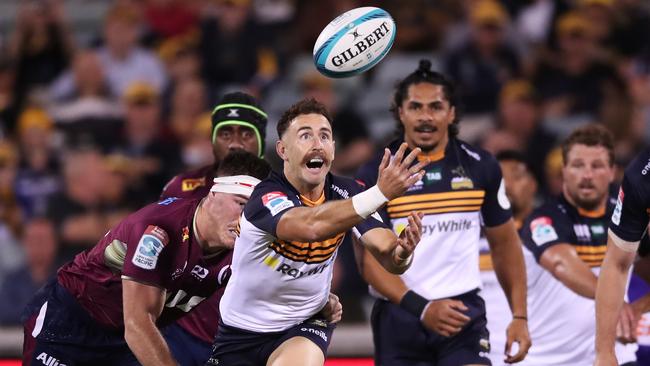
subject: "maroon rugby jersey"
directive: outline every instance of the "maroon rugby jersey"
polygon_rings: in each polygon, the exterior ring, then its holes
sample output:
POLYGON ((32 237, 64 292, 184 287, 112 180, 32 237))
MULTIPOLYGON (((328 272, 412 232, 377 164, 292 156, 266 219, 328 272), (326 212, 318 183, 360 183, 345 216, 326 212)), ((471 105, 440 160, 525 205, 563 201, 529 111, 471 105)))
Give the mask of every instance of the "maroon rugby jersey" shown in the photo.
POLYGON ((176 175, 165 186, 161 194, 161 199, 172 197, 189 198, 202 198, 206 196, 213 184, 213 179, 216 175, 216 172, 214 164, 176 175))
POLYGON ((98 323, 113 328, 123 328, 122 277, 127 277, 136 281, 166 289, 165 305, 157 323, 160 327, 171 323, 185 314, 224 285, 229 275, 232 251, 228 250, 212 256, 205 256, 194 235, 193 228, 193 219, 199 200, 181 199, 173 197, 149 205, 130 215, 107 233, 94 247, 79 254, 58 271, 58 282, 67 289, 98 323))

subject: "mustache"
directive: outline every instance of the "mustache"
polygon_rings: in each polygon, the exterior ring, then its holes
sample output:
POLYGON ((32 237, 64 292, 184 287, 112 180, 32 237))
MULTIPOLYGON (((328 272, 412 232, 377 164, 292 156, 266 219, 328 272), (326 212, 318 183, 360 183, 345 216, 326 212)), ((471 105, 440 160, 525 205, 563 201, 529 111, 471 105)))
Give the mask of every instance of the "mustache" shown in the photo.
POLYGON ((307 154, 303 160, 304 163, 308 163, 311 159, 315 158, 319 158, 323 160, 324 164, 325 163, 329 162, 324 152, 316 151, 315 151, 307 154))
POLYGON ((594 184, 591 182, 583 182, 578 185, 579 188, 588 188, 592 189, 596 188, 594 184))

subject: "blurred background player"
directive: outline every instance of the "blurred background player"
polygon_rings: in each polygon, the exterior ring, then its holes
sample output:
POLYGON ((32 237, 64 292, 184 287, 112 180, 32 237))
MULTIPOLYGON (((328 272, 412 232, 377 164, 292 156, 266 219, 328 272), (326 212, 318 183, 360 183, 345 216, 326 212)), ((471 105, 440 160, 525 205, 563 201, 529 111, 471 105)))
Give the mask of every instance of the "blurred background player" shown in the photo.
MULTIPOLYGON (((531 214, 522 228, 522 234, 527 262, 529 293, 528 301, 531 317, 529 323, 533 345, 524 365, 591 365, 594 358, 593 340, 595 335, 594 316, 597 277, 606 251, 607 223, 614 209, 614 203, 609 194, 609 189, 614 177, 614 157, 612 136, 603 126, 587 125, 576 130, 563 142, 562 149, 564 163, 563 172, 563 192, 557 199, 550 200, 531 214)), ((616 351, 621 364, 634 364, 636 345, 623 346, 619 344, 616 351)))
MULTIPOLYGON (((373 310, 372 323, 375 346, 375 361, 377 365, 491 365, 487 356, 490 350, 484 301, 479 294, 481 282, 478 264, 480 231, 483 224, 490 247, 495 270, 510 305, 513 319, 507 327, 506 362, 518 362, 524 358, 530 346, 527 325, 525 269, 518 236, 513 221, 500 167, 492 156, 457 139, 459 114, 452 84, 442 74, 432 71, 430 61, 421 60, 418 68, 399 83, 395 92, 392 107, 401 136, 387 147, 394 153, 399 145, 405 142, 414 150, 422 149, 417 159, 425 165, 426 175, 403 195, 389 202, 381 212, 384 219, 398 233, 403 229, 409 210, 419 210, 425 214, 423 240, 411 269, 398 277, 383 270, 368 254, 363 255, 362 273, 377 297, 373 310), (519 343, 518 352, 511 354, 513 341, 519 343)), ((358 179, 369 187, 377 182, 376 168, 380 160, 376 158, 360 169, 358 179)))
MULTIPOLYGON (((506 330, 511 318, 507 300, 497 278, 492 261, 488 243, 483 234, 480 243, 480 250, 479 265, 481 272, 482 287, 480 294, 485 302, 487 317, 487 326, 490 336, 490 359, 493 366, 504 365, 503 353, 506 343, 506 330)), ((512 150, 505 150, 498 153, 496 157, 502 172, 507 196, 512 206, 513 219, 517 230, 521 229, 524 220, 534 208, 537 191, 537 183, 526 161, 525 155, 512 150)))
POLYGON ((209 194, 202 199, 186 199, 170 198, 151 204, 132 214, 114 227, 92 248, 83 252, 59 269, 56 280, 51 281, 38 292, 25 310, 23 362, 27 365, 55 361, 61 364, 87 364, 96 362, 123 365, 176 365, 173 357, 158 328, 170 324, 207 298, 227 281, 237 219, 256 183, 268 174, 269 164, 249 153, 250 162, 241 165, 242 160, 232 160, 232 164, 223 164, 209 194))
POLYGON ((214 162, 204 167, 177 175, 164 188, 160 198, 173 197, 202 197, 209 191, 210 183, 220 163, 230 151, 241 149, 261 157, 264 155, 267 119, 267 115, 261 108, 258 101, 251 95, 241 92, 233 92, 223 96, 212 113, 212 130, 211 134, 213 149, 214 162))

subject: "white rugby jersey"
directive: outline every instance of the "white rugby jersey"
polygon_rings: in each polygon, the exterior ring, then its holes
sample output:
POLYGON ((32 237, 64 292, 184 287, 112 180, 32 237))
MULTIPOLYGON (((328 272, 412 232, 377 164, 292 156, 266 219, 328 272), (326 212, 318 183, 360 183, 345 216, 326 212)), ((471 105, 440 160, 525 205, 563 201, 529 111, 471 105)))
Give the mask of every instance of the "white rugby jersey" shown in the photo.
MULTIPOLYGON (((591 267, 593 273, 598 276, 606 250, 608 220, 614 208, 613 199, 609 202, 606 212, 598 214, 579 212, 562 197, 557 200, 550 201, 533 212, 526 221, 521 232, 527 271, 528 289, 528 324, 533 345, 522 365, 538 366, 547 365, 570 366, 592 366, 595 354, 595 301, 578 295, 556 279, 538 263, 544 251, 554 245, 564 243, 573 245, 580 258, 591 267)), ((620 364, 635 361, 636 345, 624 345, 616 343, 616 354, 620 364)))
MULTIPOLYGON (((361 191, 361 187, 352 180, 328 174, 323 195, 319 201, 312 202, 301 196, 282 174, 272 173, 270 177, 257 185, 240 218, 239 233, 235 243, 232 264, 232 274, 220 303, 221 319, 226 325, 255 332, 275 332, 285 330, 308 319, 320 311, 327 302, 337 250, 345 235, 341 233, 321 242, 302 242, 279 240, 276 235, 276 227, 283 214, 295 207, 317 205, 330 200, 346 199, 361 191)), ((370 217, 355 227, 361 234, 378 227, 387 227, 374 217, 370 217)))
MULTIPOLYGON (((497 162, 489 153, 475 148, 459 140, 451 138, 443 154, 436 156, 421 156, 420 159, 427 159, 430 163, 424 168, 426 175, 403 196, 390 201, 380 213, 398 234, 407 224, 407 216, 412 210, 424 213, 422 238, 416 249, 412 265, 401 277, 408 287, 428 299, 442 299, 468 292, 481 287, 479 271, 479 240, 482 222, 489 227, 501 225, 511 218, 510 205, 505 193, 500 167, 497 162)), ((359 170, 358 179, 368 187, 377 183, 377 167, 382 159, 378 156, 359 170)), ((395 141, 388 147, 394 155, 402 141, 395 141)))

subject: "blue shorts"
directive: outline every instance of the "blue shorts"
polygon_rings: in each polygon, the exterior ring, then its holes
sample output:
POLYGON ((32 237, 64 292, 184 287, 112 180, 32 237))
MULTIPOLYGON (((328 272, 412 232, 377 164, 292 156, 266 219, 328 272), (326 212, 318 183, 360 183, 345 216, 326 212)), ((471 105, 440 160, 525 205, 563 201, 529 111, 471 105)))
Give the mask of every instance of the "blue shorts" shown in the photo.
POLYGON ((457 335, 450 337, 445 337, 425 328, 419 319, 396 305, 383 300, 377 300, 373 309, 371 319, 375 352, 375 366, 454 366, 471 364, 486 365, 491 365, 489 358, 489 333, 486 326, 487 324, 484 300, 478 294, 478 289, 449 299, 461 300, 469 310, 464 313, 472 319, 457 335))
POLYGON ((212 344, 207 343, 200 339, 189 333, 176 323, 174 323, 164 328, 161 331, 174 357, 180 366, 203 366, 211 356, 212 352, 212 344))
POLYGON ((265 366, 269 357, 281 344, 287 340, 298 336, 307 338, 319 347, 325 356, 331 339, 335 325, 329 324, 320 318, 312 318, 281 332, 259 333, 228 326, 220 322, 217 334, 210 359, 206 365, 213 366, 265 366))
POLYGON ((130 350, 124 339, 123 331, 108 329, 95 322, 85 310, 80 306, 69 292, 55 281, 51 281, 37 292, 25 309, 23 316, 24 330, 23 359, 23 365, 50 365, 63 364, 68 366, 79 365, 139 365, 138 361, 130 350))

